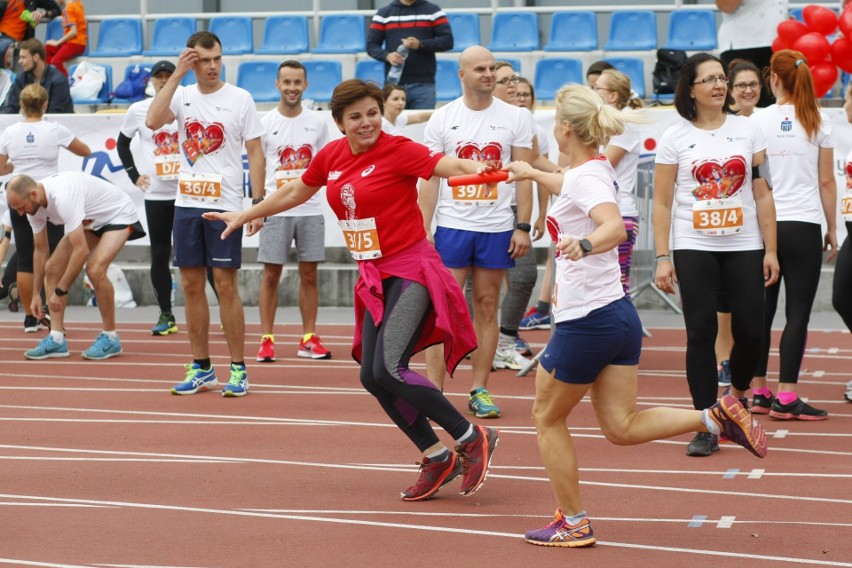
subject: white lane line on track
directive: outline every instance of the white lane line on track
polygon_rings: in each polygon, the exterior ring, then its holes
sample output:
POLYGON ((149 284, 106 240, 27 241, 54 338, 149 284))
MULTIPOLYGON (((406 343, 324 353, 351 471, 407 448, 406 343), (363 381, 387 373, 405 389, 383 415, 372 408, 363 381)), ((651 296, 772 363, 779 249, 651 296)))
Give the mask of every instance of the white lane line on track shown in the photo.
MULTIPOLYGON (((218 509, 112 501, 69 499, 43 496, 15 495, 0 494, 0 498, 12 498, 44 501, 51 500, 75 503, 84 503, 141 509, 249 517, 353 525, 445 533, 500 537, 504 538, 521 539, 521 534, 431 525, 421 525, 406 523, 394 523, 364 520, 333 518, 294 514, 278 514, 236 510, 218 509)), ((607 546, 652 551, 656 553, 666 552, 694 554, 700 556, 708 556, 802 564, 814 566, 829 566, 852 567, 852 563, 827 561, 816 559, 758 555, 741 552, 729 552, 688 548, 664 547, 656 545, 610 542, 598 542, 596 546, 607 546)))

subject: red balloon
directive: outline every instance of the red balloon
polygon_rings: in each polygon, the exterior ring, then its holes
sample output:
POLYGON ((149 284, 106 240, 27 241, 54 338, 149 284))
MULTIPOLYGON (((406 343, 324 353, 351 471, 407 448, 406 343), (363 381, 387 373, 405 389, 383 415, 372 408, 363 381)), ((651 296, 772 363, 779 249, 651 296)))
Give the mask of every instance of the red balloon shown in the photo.
POLYGON ((842 13, 839 18, 839 27, 844 36, 848 37, 852 37, 852 4, 848 4, 842 13))
POLYGON ((817 97, 821 98, 826 95, 837 80, 838 76, 837 68, 833 63, 822 61, 810 66, 811 73, 813 78, 814 89, 817 97))
POLYGON ((783 41, 780 36, 776 37, 772 44, 771 48, 774 53, 780 51, 784 49, 788 49, 788 47, 783 41))
POLYGON ((814 32, 810 32, 801 37, 793 43, 793 49, 802 53, 807 60, 808 64, 812 66, 816 63, 824 60, 829 56, 831 48, 826 38, 821 34, 814 32))
POLYGON ((778 35, 786 46, 792 46, 799 38, 808 33, 808 27, 803 23, 794 19, 783 20, 778 26, 777 31, 778 35))
POLYGON ((838 37, 831 46, 831 60, 844 71, 852 74, 852 40, 845 37, 838 37))
POLYGON ((838 18, 834 11, 826 7, 817 5, 808 5, 803 10, 803 17, 810 31, 816 32, 825 35, 830 35, 836 31, 838 24, 838 18))

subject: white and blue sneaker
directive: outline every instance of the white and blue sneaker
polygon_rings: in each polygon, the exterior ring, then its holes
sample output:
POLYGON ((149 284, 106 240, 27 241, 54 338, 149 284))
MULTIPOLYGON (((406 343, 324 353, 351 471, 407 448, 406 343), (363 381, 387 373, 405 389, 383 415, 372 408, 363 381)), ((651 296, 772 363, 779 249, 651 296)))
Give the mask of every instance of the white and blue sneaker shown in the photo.
POLYGON ((245 396, 248 392, 249 386, 246 369, 244 365, 239 365, 231 364, 230 369, 230 381, 222 388, 222 395, 226 397, 238 397, 245 396))
POLYGON ((36 360, 41 360, 49 358, 60 358, 69 356, 67 341, 63 338, 61 342, 56 342, 51 335, 47 334, 36 347, 25 352, 24 355, 27 359, 36 360))
POLYGON ((98 336, 93 344, 86 350, 82 354, 83 358, 91 360, 101 360, 110 358, 119 355, 122 351, 121 345, 117 336, 112 340, 107 334, 102 332, 98 336))
POLYGON ((179 383, 171 388, 171 393, 177 395, 190 395, 202 391, 210 390, 219 384, 214 372, 213 366, 206 370, 202 369, 198 364, 194 362, 190 364, 184 365, 187 370, 186 377, 183 382, 179 383))

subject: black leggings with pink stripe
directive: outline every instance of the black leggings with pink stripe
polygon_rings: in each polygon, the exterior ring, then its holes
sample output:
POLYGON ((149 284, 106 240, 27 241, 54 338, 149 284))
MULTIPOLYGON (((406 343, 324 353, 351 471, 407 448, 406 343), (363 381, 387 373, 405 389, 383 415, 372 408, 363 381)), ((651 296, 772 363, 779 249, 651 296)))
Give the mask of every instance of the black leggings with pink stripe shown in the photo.
POLYGON ((374 396, 391 419, 422 452, 440 441, 427 420, 432 419, 456 440, 463 438, 471 425, 432 382, 409 367, 410 359, 432 309, 428 290, 418 283, 396 277, 383 280, 384 310, 383 321, 377 327, 369 311, 365 314, 362 331, 362 356, 360 378, 363 387, 374 396))

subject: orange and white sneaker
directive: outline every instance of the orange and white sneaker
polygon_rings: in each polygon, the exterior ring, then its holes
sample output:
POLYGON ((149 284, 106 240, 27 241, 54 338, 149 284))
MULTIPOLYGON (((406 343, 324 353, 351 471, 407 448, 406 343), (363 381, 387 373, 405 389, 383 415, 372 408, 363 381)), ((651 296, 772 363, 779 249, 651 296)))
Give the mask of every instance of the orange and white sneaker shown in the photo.
POLYGON ((274 336, 270 335, 264 335, 262 338, 261 345, 256 358, 258 362, 275 362, 274 336))
POLYGON ((311 334, 307 341, 303 338, 300 342, 297 354, 300 357, 314 359, 331 359, 331 353, 321 345, 320 337, 316 334, 311 334))

